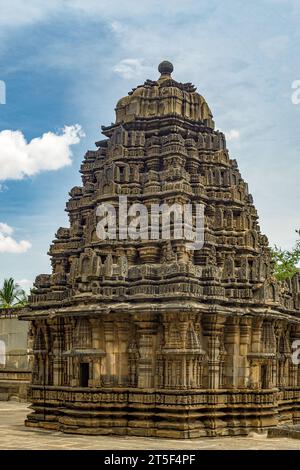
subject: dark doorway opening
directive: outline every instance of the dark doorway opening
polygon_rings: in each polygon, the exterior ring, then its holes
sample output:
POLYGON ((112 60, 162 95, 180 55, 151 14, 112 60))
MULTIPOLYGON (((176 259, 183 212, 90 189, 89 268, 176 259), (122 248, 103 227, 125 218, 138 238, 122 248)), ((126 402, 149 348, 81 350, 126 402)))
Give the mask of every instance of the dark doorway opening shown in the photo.
POLYGON ((83 387, 88 387, 89 375, 89 363, 80 363, 80 386, 83 387))
POLYGON ((262 389, 267 389, 268 387, 268 369, 267 365, 262 365, 261 368, 261 385, 262 389))

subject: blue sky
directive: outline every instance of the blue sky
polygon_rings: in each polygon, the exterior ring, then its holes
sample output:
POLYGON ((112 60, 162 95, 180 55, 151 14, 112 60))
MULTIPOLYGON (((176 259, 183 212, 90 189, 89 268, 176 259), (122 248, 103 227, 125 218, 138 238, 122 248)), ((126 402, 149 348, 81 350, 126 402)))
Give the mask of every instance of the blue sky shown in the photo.
POLYGON ((299 227, 300 106, 292 103, 292 83, 300 78, 299 30, 300 4, 299 0, 263 0, 252 2, 237 0, 138 1, 54 0, 47 2, 36 0, 0 0, 0 79, 6 83, 6 104, 0 104, 0 248, 2 232, 2 250, 0 254, 0 282, 6 277, 32 281, 38 273, 51 272, 47 251, 58 227, 68 224, 64 210, 69 190, 80 182, 79 167, 85 151, 94 148, 94 142, 100 139, 100 126, 114 122, 114 107, 118 99, 147 78, 158 78, 157 65, 164 58, 174 63, 173 75, 178 81, 192 81, 211 106, 217 127, 225 132, 231 157, 237 159, 242 175, 248 183, 260 216, 260 225, 272 244, 276 243, 284 247, 292 246, 295 239, 294 229, 299 227), (73 137, 68 136, 65 126, 81 125, 82 132, 73 129, 73 137), (62 145, 61 156, 56 152, 62 145))

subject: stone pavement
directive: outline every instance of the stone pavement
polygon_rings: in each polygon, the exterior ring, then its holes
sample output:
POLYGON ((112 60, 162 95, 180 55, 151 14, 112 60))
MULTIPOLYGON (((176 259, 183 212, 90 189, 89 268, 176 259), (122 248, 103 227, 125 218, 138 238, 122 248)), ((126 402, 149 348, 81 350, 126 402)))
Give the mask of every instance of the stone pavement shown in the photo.
POLYGON ((177 440, 148 438, 128 437, 94 436, 80 436, 50 431, 27 428, 23 425, 25 417, 28 412, 28 405, 23 403, 7 402, 0 402, 0 449, 53 450, 69 450, 73 449, 98 450, 180 450, 194 450, 198 449, 209 450, 265 450, 270 449, 275 450, 300 449, 300 440, 285 438, 268 438, 264 435, 260 436, 256 434, 251 437, 237 437, 207 438, 192 440, 177 440))

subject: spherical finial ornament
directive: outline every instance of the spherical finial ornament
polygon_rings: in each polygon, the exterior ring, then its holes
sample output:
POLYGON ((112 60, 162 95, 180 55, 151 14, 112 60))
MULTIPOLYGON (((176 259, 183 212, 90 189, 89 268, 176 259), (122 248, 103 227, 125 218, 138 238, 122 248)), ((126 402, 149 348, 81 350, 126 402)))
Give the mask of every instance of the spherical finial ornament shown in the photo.
POLYGON ((166 61, 161 62, 158 67, 158 71, 162 74, 168 74, 170 75, 173 71, 174 68, 172 63, 168 61, 164 60, 166 61))

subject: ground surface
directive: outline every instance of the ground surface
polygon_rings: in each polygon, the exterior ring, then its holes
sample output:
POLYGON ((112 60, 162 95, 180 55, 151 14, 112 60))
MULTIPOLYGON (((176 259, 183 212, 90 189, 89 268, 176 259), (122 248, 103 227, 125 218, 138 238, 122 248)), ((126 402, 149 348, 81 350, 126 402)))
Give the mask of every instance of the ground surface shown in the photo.
POLYGON ((5 402, 0 402, 0 449, 24 449, 67 450, 71 449, 106 450, 140 450, 144 449, 149 450, 177 450, 181 449, 186 450, 206 449, 211 450, 240 450, 245 449, 254 450, 275 449, 279 450, 292 449, 296 449, 300 450, 300 440, 285 438, 267 438, 266 436, 240 437, 207 438, 192 440, 178 440, 146 438, 126 437, 88 436, 78 436, 57 432, 27 428, 23 425, 25 417, 28 412, 28 405, 23 403, 5 402))

